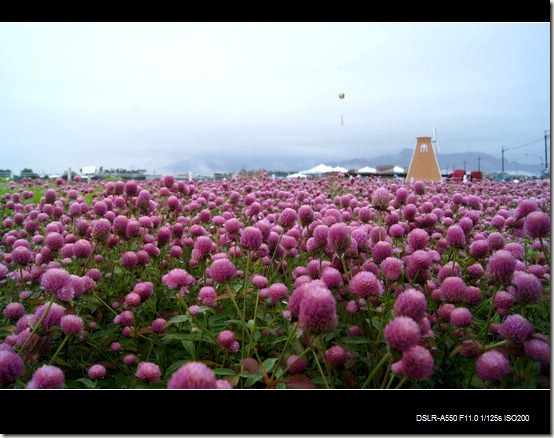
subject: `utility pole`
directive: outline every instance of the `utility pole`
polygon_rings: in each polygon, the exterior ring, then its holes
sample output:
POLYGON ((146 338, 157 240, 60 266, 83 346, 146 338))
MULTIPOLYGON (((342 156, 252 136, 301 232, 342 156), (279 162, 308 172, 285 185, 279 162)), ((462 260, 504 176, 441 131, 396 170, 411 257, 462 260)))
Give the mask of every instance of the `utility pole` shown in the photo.
POLYGON ((504 156, 505 146, 502 146, 502 173, 504 173, 504 156))
POLYGON ((545 130, 544 132, 545 146, 545 174, 548 168, 548 162, 547 143, 547 139, 549 136, 549 130, 545 130))
POLYGON ((480 164, 481 158, 479 155, 478 160, 478 170, 480 173, 480 164))

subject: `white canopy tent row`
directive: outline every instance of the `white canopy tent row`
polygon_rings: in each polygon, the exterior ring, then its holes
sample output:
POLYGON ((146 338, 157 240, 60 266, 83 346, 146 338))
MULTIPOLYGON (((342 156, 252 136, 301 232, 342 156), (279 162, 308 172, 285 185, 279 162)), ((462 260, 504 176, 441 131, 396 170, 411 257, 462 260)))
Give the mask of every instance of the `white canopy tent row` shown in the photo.
MULTIPOLYGON (((288 175, 287 178, 305 178, 309 176, 313 176, 325 174, 330 173, 347 173, 348 169, 338 166, 334 167, 324 164, 320 164, 310 169, 300 171, 296 173, 288 175)), ((357 170, 357 174, 380 174, 375 167, 366 166, 357 170)), ((394 166, 393 168, 387 169, 387 173, 391 172, 402 175, 405 173, 405 169, 399 166, 394 166)))

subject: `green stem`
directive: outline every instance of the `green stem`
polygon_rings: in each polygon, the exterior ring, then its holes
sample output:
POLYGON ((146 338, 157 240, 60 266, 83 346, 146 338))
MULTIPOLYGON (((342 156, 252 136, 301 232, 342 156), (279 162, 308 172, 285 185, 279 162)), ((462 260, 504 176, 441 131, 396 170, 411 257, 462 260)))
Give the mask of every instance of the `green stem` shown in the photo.
POLYGON ((66 335, 64 339, 52 357, 50 361, 50 364, 52 364, 58 355, 59 353, 67 342, 70 336, 71 335, 67 334, 66 335))
POLYGON ((396 387, 395 389, 400 389, 408 379, 407 375, 406 377, 405 375, 400 381, 396 387))
POLYGON ((362 389, 365 389, 371 381, 377 372, 383 365, 386 361, 388 361, 391 356, 391 352, 387 352, 381 359, 373 369, 372 371, 362 386, 362 389))
POLYGON ((28 337, 25 340, 23 344, 20 349, 21 352, 23 352, 29 341, 39 328, 47 315, 54 301, 54 296, 53 294, 45 311, 44 311, 39 320, 35 325, 32 330, 28 337))
POLYGON ((328 389, 330 389, 330 387, 326 378, 323 370, 319 360, 315 351, 311 346, 310 348, 312 352, 318 368, 323 379, 326 387, 328 389))

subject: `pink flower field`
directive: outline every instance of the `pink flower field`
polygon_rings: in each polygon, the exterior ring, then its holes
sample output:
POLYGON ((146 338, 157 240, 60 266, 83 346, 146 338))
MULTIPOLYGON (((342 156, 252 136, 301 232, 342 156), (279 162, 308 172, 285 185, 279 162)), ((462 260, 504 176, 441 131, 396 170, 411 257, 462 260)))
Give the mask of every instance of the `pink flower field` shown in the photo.
POLYGON ((288 180, 262 175, 225 181, 179 181, 169 174, 159 180, 137 181, 24 180, 0 183, 0 388, 7 389, 335 389, 550 389, 551 229, 550 181, 538 180, 514 183, 484 181, 405 184, 397 181, 338 176, 288 180))

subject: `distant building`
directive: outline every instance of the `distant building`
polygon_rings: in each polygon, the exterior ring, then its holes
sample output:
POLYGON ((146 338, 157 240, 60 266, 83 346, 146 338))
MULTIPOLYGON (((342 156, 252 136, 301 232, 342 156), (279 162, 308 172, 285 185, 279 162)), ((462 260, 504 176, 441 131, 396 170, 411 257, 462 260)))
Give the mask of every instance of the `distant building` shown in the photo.
POLYGON ((417 141, 413 153, 406 177, 405 182, 408 183, 412 183, 418 180, 428 182, 441 182, 442 180, 441 172, 432 142, 431 137, 417 137, 417 141))

